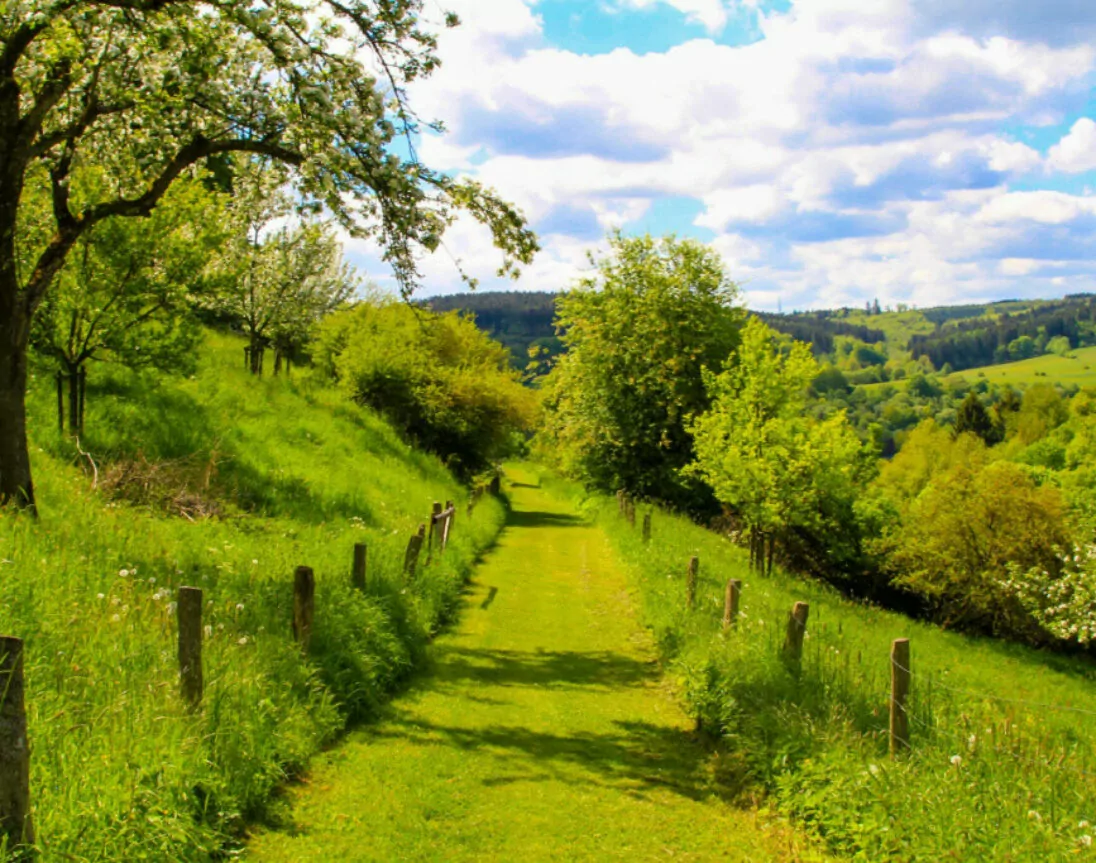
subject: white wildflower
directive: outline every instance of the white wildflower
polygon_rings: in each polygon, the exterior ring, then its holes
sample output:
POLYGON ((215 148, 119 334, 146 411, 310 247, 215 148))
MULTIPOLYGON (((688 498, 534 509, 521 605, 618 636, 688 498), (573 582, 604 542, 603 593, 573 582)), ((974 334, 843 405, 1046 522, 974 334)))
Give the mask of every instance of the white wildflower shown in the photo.
POLYGON ((874 764, 869 764, 869 772, 874 776, 878 776, 880 771, 878 765, 874 764))
POLYGON ((243 612, 246 606, 242 603, 238 603, 236 606, 236 611, 239 612, 243 612))
POLYGON ((1080 836, 1079 841, 1082 846, 1089 847, 1092 845, 1092 837, 1087 834, 1080 836))
POLYGON ((1034 821, 1039 822, 1043 821, 1041 815, 1035 810, 1029 810, 1027 814, 1028 819, 1034 821))
POLYGON ((119 577, 125 578, 130 575, 130 570, 122 568, 124 569, 120 569, 118 573, 119 577))
POLYGON ((104 600, 105 598, 105 594, 101 593, 97 594, 97 596, 98 600, 104 600))
POLYGON ((242 646, 247 644, 248 640, 247 636, 244 636, 239 639, 237 643, 242 646))
POLYGON ((213 631, 212 626, 208 624, 204 626, 204 634, 206 638, 212 637, 213 631))
POLYGON ((954 766, 958 767, 962 764, 962 759, 960 755, 956 754, 951 756, 950 763, 954 766))
POLYGON ((121 621, 120 620, 120 615, 116 613, 116 614, 112 615, 111 620, 116 623, 121 621))

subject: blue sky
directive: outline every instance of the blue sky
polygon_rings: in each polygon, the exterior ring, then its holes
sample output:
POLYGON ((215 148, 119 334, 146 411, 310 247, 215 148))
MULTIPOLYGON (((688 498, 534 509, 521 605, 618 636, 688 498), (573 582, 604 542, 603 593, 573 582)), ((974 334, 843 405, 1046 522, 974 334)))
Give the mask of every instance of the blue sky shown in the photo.
MULTIPOLYGON (((716 248, 751 308, 790 310, 879 301, 929 305, 1004 297, 1052 296, 1096 289, 1096 39, 1096 2, 1081 0, 557 0, 427 0, 427 12, 454 9, 464 23, 441 37, 442 68, 410 93, 421 115, 444 120, 448 132, 421 142, 422 158, 435 168, 476 177, 519 206, 539 233, 544 251, 516 284, 491 279, 499 260, 484 229, 462 220, 447 233, 445 252, 423 261, 425 294, 462 290, 452 258, 483 279, 483 288, 561 289, 575 280, 611 229, 692 236, 716 248)), ((373 248, 354 242, 347 253, 374 281, 389 282, 373 248)))

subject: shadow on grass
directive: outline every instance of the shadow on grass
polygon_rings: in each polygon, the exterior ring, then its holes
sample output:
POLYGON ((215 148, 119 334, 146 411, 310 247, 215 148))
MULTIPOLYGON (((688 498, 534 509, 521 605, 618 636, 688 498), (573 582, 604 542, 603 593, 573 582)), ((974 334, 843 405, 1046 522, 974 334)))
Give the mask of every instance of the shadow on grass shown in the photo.
POLYGON ((430 678, 423 679, 424 688, 433 689, 450 684, 492 686, 545 687, 555 689, 607 688, 616 689, 658 680, 658 667, 654 661, 643 661, 608 651, 548 651, 472 650, 440 645, 433 658, 430 678))
POLYGON ((377 740, 395 738, 404 742, 426 746, 445 745, 464 752, 488 751, 499 759, 499 772, 480 781, 489 787, 527 782, 561 782, 568 785, 610 788, 643 799, 650 791, 667 790, 696 801, 724 795, 703 770, 707 757, 705 749, 678 729, 639 721, 615 721, 613 731, 602 734, 555 734, 518 726, 494 725, 478 728, 458 727, 436 724, 398 714, 371 734, 377 740))
POLYGON ((578 527, 587 526, 587 522, 578 516, 548 512, 511 510, 506 521, 506 527, 534 528, 547 527, 578 527))

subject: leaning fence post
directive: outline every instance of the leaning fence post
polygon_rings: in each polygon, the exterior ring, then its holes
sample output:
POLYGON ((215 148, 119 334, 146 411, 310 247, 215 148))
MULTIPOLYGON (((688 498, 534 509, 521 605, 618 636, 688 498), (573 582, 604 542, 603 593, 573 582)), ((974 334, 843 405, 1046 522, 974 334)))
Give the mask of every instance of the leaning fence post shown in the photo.
POLYGON ((413 578, 419 555, 425 538, 426 530, 426 524, 420 525, 417 533, 410 538, 405 554, 404 565, 404 572, 408 577, 413 578))
POLYGON ((910 645, 908 637, 892 641, 891 658, 890 744, 890 754, 895 757, 901 750, 909 749, 909 717, 907 711, 907 700, 910 687, 910 645))
POLYGON ((442 527, 441 536, 441 549, 444 551, 447 546, 455 511, 453 501, 447 500, 445 504, 445 513, 446 513, 442 527))
POLYGON ((691 557, 688 565, 686 586, 687 592, 687 605, 691 610, 695 605, 699 560, 697 556, 691 557))
POLYGON ((630 496, 626 498, 626 516, 630 526, 634 528, 635 524, 635 508, 634 501, 630 496))
POLYGON ((618 509, 619 513, 623 515, 625 511, 625 501, 623 488, 619 490, 617 490, 616 494, 618 505, 618 509))
POLYGON ((366 587, 367 547, 365 543, 355 543, 353 553, 352 586, 358 589, 364 591, 366 587))
POLYGON ((490 494, 497 496, 501 493, 501 479, 499 474, 495 474, 490 481, 488 489, 490 494))
POLYGON ((789 616, 784 647, 785 658, 791 663, 798 667, 801 661, 803 640, 809 613, 809 604, 804 602, 796 602, 789 616))
POLYGON ((296 568, 294 585, 293 634, 295 639, 306 653, 309 649, 314 617, 315 581, 313 570, 307 566, 300 566, 296 568))
POLYGON ((651 534, 651 515, 649 512, 644 515, 642 533, 643 542, 648 544, 651 534))
POLYGON ((202 658, 202 609, 203 593, 200 588, 183 586, 179 588, 177 603, 178 641, 178 657, 180 672, 181 696, 190 708, 195 708, 201 703, 204 688, 202 658))
POLYGON ((22 639, 0 635, 0 839, 6 838, 9 851, 34 845, 35 839, 30 810, 29 749, 24 694, 24 645, 22 639))
POLYGON ((737 579, 730 579, 727 583, 725 593, 724 613, 722 623, 723 629, 725 630, 737 624, 739 609, 739 604, 741 589, 741 581, 737 579))

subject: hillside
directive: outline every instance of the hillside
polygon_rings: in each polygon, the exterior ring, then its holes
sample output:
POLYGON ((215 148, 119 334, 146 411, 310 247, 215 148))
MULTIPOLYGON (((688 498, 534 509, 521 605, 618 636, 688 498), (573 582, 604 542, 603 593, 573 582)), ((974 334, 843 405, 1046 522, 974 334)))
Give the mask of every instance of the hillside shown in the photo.
POLYGON ((25 638, 26 690, 36 828, 50 859, 204 859, 232 850, 246 823, 266 816, 273 792, 350 721, 371 716, 422 658, 425 644, 452 612, 472 560, 495 536, 503 519, 500 505, 488 497, 467 516, 468 495, 436 459, 413 450, 384 422, 303 376, 258 379, 244 371, 241 340, 211 333, 201 353, 198 373, 187 380, 156 377, 94 366, 88 380, 87 433, 78 447, 57 431, 52 376, 36 375, 30 404, 32 441, 42 514, 41 526, 15 516, 0 517, 0 632, 25 638), (174 601, 181 584, 205 591, 204 710, 190 714, 177 695, 174 601), (402 572, 407 541, 437 501, 455 500, 461 511, 449 549, 410 581, 402 572), (315 569, 316 616, 307 656, 292 642, 293 572, 302 563, 315 569), (352 590, 349 579, 354 543, 367 545, 367 588, 352 590))
POLYGON ((474 315, 477 325, 510 350, 512 366, 524 371, 530 362, 530 350, 540 349, 545 359, 555 357, 564 350, 554 325, 556 293, 531 291, 498 291, 494 292, 468 293, 436 297, 422 302, 436 312, 456 311, 474 315))

